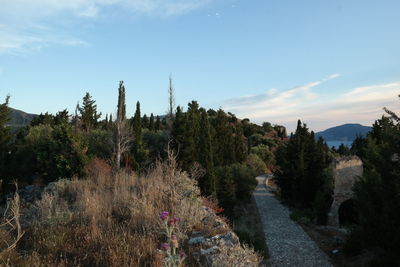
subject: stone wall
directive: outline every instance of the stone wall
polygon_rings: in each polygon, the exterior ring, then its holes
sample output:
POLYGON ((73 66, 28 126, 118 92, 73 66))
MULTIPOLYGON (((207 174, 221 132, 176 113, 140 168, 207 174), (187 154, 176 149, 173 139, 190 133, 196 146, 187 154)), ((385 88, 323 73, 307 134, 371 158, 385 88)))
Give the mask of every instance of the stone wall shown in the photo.
POLYGON ((352 198, 353 196, 353 191, 352 189, 355 182, 363 173, 363 165, 361 159, 356 156, 348 156, 334 159, 331 165, 333 176, 334 189, 333 196, 333 202, 329 214, 329 219, 328 224, 332 226, 339 226, 339 209, 342 203, 352 198))

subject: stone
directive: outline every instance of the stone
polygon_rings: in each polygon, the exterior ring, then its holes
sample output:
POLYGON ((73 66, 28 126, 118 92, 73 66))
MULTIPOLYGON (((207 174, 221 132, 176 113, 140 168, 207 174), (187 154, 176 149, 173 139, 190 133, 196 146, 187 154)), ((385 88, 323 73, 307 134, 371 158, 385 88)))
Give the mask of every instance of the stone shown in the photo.
POLYGON ((189 239, 188 242, 189 245, 196 245, 203 244, 205 241, 205 237, 203 236, 197 236, 199 237, 194 237, 189 239))
POLYGON ((339 209, 342 204, 353 197, 353 192, 352 188, 357 179, 362 176, 363 172, 363 164, 360 158, 356 156, 347 156, 345 157, 341 157, 333 160, 331 166, 333 173, 333 181, 334 185, 333 200, 328 217, 328 224, 331 226, 339 227, 339 209))

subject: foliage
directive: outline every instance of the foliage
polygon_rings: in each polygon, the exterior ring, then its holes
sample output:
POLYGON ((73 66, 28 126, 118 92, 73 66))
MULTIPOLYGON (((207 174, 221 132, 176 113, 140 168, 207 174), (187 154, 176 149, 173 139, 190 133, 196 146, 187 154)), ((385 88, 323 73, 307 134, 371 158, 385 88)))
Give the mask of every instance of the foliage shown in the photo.
POLYGON ((95 100, 93 100, 91 95, 87 92, 83 99, 82 107, 81 108, 78 104, 78 109, 80 113, 81 124, 83 128, 86 132, 90 132, 91 129, 97 126, 97 122, 100 117, 101 117, 101 113, 97 113, 97 105, 95 104, 95 100))
POLYGON ((325 172, 330 160, 329 149, 321 138, 316 142, 314 138, 314 133, 309 131, 305 124, 301 124, 299 119, 295 134, 291 136, 287 145, 280 148, 276 153, 278 168, 275 172, 275 176, 278 184, 281 190, 282 197, 292 205, 301 208, 312 208, 317 201, 319 213, 321 212, 323 203, 320 203, 322 196, 328 195, 332 192, 326 192, 325 189, 329 183, 328 177, 325 172), (318 201, 316 199, 318 194, 318 201))
POLYGON ((399 159, 400 149, 400 123, 397 116, 392 112, 387 112, 389 116, 384 116, 373 124, 373 129, 369 134, 362 148, 361 154, 364 165, 364 173, 362 178, 356 183, 354 188, 355 196, 355 206, 358 213, 359 223, 353 231, 349 240, 348 247, 354 248, 354 244, 360 244, 359 249, 378 247, 383 250, 377 257, 375 261, 379 261, 383 264, 382 258, 386 259, 385 264, 393 266, 400 264, 400 245, 400 232, 398 226, 400 223, 400 214, 397 212, 400 208, 400 200, 399 196, 400 188, 400 163, 399 159))
POLYGON ((244 164, 237 163, 222 167, 218 167, 216 170, 218 178, 217 190, 217 194, 218 200, 225 209, 226 213, 229 215, 232 211, 234 206, 237 201, 249 201, 252 193, 257 184, 257 182, 255 178, 257 173, 251 168, 244 164))
POLYGON ((262 174, 266 172, 267 167, 263 160, 256 154, 249 154, 247 158, 245 164, 256 172, 256 174, 262 174))

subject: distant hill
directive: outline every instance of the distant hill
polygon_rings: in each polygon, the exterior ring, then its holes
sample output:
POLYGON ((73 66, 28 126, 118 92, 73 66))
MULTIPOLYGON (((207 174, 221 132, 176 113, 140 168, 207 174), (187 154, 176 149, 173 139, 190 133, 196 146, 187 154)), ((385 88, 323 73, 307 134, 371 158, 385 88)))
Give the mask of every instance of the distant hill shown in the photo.
POLYGON ((29 125, 33 118, 37 117, 39 115, 31 114, 16 109, 10 108, 10 121, 8 122, 8 126, 15 129, 16 128, 25 127, 23 126, 29 125))
POLYGON ((325 141, 354 141, 357 136, 360 135, 364 136, 373 128, 366 126, 364 126, 360 124, 345 124, 343 125, 334 127, 326 129, 326 130, 319 132, 316 133, 315 136, 318 139, 320 136, 324 138, 325 141))

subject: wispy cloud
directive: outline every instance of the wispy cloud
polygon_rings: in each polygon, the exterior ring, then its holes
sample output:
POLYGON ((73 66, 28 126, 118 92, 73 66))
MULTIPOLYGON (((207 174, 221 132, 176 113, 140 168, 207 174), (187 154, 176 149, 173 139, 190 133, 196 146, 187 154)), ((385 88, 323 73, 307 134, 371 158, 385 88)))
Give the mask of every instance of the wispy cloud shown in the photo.
POLYGON ((0 54, 4 53, 19 54, 37 50, 43 47, 56 44, 67 45, 83 45, 88 43, 75 37, 73 33, 66 33, 60 34, 57 26, 51 21, 56 21, 62 18, 87 19, 94 19, 101 14, 106 14, 109 7, 118 7, 129 11, 133 14, 151 16, 172 16, 186 13, 201 7, 214 0, 70 0, 66 1, 44 0, 0 0, 0 54), (45 28, 53 28, 53 32, 38 28, 31 25, 41 25, 45 28))
POLYGON ((252 96, 247 96, 226 100, 224 108, 235 113, 242 117, 247 117, 257 122, 269 121, 275 123, 286 125, 290 131, 294 130, 298 118, 304 121, 314 130, 321 130, 327 127, 343 123, 356 122, 370 124, 382 114, 382 107, 386 106, 391 107, 395 110, 399 108, 397 96, 400 92, 400 82, 367 86, 355 88, 351 89, 345 93, 339 94, 333 97, 327 91, 319 90, 323 92, 318 94, 311 90, 318 86, 322 87, 322 83, 339 77, 339 74, 332 74, 325 78, 318 81, 313 82, 284 91, 270 90, 263 94, 252 96))

